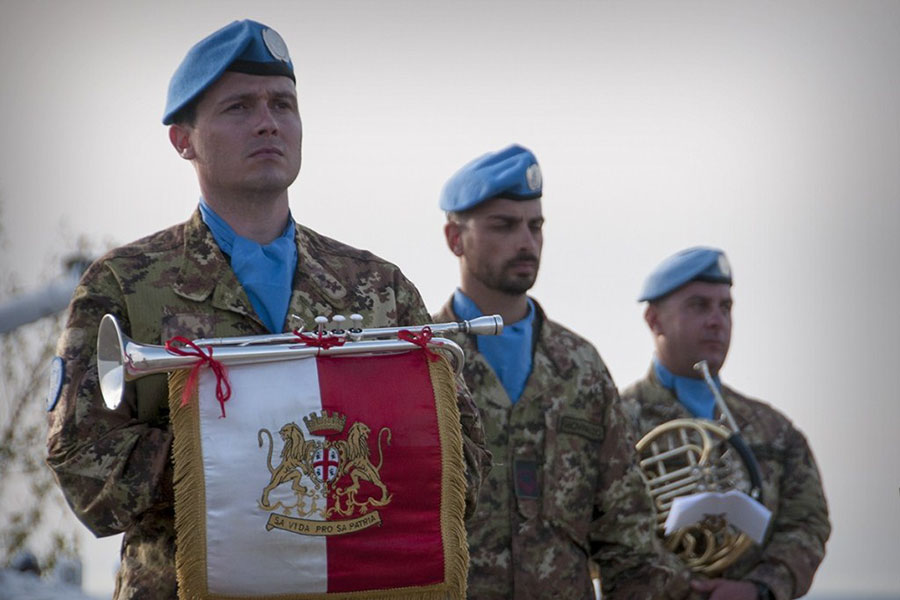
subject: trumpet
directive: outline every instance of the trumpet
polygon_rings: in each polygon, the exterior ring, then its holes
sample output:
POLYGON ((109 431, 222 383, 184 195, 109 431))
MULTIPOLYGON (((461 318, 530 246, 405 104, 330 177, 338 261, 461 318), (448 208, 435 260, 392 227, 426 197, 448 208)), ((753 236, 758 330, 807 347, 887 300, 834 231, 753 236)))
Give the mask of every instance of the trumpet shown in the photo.
POLYGON ((646 434, 636 445, 641 470, 657 511, 657 527, 667 549, 679 556, 692 571, 714 577, 720 574, 738 559, 753 543, 748 536, 719 519, 709 518, 693 526, 680 529, 665 537, 665 523, 675 498, 706 491, 725 491, 737 488, 760 502, 762 486, 759 466, 752 452, 741 437, 736 423, 710 374, 706 360, 693 365, 703 376, 728 427, 705 419, 678 419, 661 424, 646 434))
MULTIPOLYGON (((363 317, 358 314, 350 315, 351 327, 344 329, 346 318, 341 315, 333 316, 333 323, 337 326, 327 333, 354 342, 390 338, 395 338, 403 330, 419 335, 427 326, 434 336, 459 333, 479 335, 499 335, 503 328, 503 321, 500 315, 481 316, 469 321, 441 323, 416 326, 374 328, 364 329, 360 327, 363 317)), ((289 343, 297 343, 297 335, 293 333, 282 333, 247 336, 240 336, 220 338, 203 338, 194 340, 194 344, 205 347, 262 345, 289 343)), ((315 318, 318 331, 324 333, 324 327, 328 321, 327 317, 321 316, 315 318)))
MULTIPOLYGON (((300 333, 196 339, 191 343, 202 349, 215 349, 215 360, 225 365, 235 365, 292 360, 318 356, 332 356, 410 351, 421 345, 400 338, 401 331, 420 336, 427 328, 433 336, 425 342, 428 348, 448 353, 457 376, 462 371, 465 358, 463 350, 454 342, 441 336, 457 333, 480 335, 498 335, 503 329, 503 320, 499 315, 484 316, 465 321, 414 326, 364 329, 360 327, 362 316, 351 315, 352 327, 344 330, 344 317, 334 316, 336 328, 326 332, 324 326, 329 320, 325 317, 316 317, 319 339, 326 335, 335 345, 307 345, 300 333)), ((109 409, 117 409, 123 397, 126 383, 148 375, 168 372, 193 366, 201 358, 176 354, 162 346, 135 342, 124 333, 115 315, 107 314, 100 321, 97 343, 97 364, 102 398, 109 409)))

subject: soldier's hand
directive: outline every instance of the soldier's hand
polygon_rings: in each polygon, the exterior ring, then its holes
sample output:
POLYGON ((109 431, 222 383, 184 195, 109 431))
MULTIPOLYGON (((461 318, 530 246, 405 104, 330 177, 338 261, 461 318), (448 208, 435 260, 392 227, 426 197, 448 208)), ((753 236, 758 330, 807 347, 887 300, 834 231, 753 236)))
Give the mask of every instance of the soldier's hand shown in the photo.
POLYGON ((747 581, 741 581, 725 579, 711 579, 709 580, 696 580, 691 582, 691 586, 695 591, 703 593, 708 593, 708 600, 757 600, 757 588, 754 583, 747 581))

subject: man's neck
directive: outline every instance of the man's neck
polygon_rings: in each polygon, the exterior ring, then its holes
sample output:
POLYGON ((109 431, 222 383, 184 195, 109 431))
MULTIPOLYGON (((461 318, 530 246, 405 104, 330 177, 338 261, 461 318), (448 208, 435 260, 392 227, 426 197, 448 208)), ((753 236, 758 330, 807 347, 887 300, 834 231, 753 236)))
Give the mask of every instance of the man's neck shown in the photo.
MULTIPOLYGON (((693 368, 693 363, 680 360, 674 360, 657 346, 655 358, 664 368, 674 375, 692 379, 703 379, 702 373, 698 370, 693 368)), ((711 375, 714 377, 718 376, 718 370, 713 371, 711 368, 711 375)))
POLYGON ((466 282, 464 281, 460 288, 464 294, 470 298, 485 315, 499 314, 502 318, 504 323, 509 324, 514 323, 526 317, 528 312, 527 294, 512 295, 487 288, 479 283, 466 282))
POLYGON ((287 192, 285 191, 274 197, 247 196, 235 197, 204 193, 204 200, 215 213, 231 227, 237 235, 264 245, 269 243, 281 236, 288 222, 290 212, 288 202, 287 192))

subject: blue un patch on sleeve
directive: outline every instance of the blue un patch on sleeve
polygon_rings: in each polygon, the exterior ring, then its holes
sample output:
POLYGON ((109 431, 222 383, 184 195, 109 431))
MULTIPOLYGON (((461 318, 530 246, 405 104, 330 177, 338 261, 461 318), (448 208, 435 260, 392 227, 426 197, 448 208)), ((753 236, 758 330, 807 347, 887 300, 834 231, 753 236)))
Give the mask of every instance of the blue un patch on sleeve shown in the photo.
POLYGON ((51 361, 49 371, 49 383, 47 396, 46 400, 48 412, 52 411, 57 405, 65 376, 65 364, 61 357, 56 356, 51 361))

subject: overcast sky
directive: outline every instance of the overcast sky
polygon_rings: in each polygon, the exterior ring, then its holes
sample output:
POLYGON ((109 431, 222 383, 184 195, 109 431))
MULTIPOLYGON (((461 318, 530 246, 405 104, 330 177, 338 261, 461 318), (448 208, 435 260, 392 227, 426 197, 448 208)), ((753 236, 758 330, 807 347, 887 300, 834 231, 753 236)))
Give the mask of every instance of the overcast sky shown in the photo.
MULTIPOLYGON (((303 169, 290 194, 296 220, 397 263, 418 286, 431 310, 439 309, 457 282, 457 262, 444 245, 437 199, 444 180, 470 158, 516 141, 533 149, 544 173, 545 251, 534 295, 550 315, 594 342, 621 388, 646 373, 652 345, 635 299, 645 275, 664 257, 689 245, 706 244, 724 247, 735 271, 733 347, 722 376, 726 384, 780 407, 807 436, 819 461, 835 528, 813 594, 896 592, 900 587, 900 457, 895 440, 900 419, 895 380, 898 366, 900 258, 900 3, 894 2, 440 2, 254 2, 182 2, 0 2, 0 210, 6 246, 0 270, 31 286, 55 271, 47 265, 83 235, 97 243, 124 243, 188 218, 199 196, 193 169, 172 150, 160 121, 168 79, 191 44, 233 19, 251 17, 277 28, 291 49, 305 130, 303 169)), ((89 546, 88 587, 109 593, 116 542, 89 546)))

